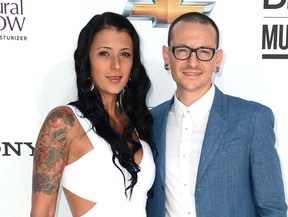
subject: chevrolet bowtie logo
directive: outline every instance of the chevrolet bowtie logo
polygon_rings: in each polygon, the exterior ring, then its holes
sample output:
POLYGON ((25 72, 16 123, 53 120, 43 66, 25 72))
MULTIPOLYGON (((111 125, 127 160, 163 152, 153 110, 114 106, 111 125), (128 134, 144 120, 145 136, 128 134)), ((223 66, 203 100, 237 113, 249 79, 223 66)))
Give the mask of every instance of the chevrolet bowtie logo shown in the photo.
POLYGON ((123 15, 131 19, 146 20, 148 19, 153 21, 153 26, 158 27, 168 27, 174 19, 182 14, 189 12, 195 11, 196 12, 200 12, 208 15, 212 10, 216 2, 214 1, 205 1, 173 0, 128 0, 128 1, 123 12, 123 15))

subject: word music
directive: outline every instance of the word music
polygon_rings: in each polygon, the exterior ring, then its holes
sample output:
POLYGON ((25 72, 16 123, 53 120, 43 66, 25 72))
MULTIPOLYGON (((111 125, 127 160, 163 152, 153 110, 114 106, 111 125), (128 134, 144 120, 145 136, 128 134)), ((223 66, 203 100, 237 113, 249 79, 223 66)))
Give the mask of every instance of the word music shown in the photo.
POLYGON ((278 22, 282 20, 287 24, 288 16, 280 16, 281 10, 285 9, 284 10, 288 9, 288 4, 285 6, 287 0, 279 0, 279 2, 274 0, 272 4, 270 1, 272 0, 264 0, 264 10, 272 10, 274 15, 273 16, 263 17, 267 20, 268 19, 274 23, 270 24, 263 24, 262 29, 262 50, 266 50, 264 51, 268 53, 262 54, 262 59, 288 59, 288 25, 284 25, 279 23, 275 23, 274 19, 278 22))

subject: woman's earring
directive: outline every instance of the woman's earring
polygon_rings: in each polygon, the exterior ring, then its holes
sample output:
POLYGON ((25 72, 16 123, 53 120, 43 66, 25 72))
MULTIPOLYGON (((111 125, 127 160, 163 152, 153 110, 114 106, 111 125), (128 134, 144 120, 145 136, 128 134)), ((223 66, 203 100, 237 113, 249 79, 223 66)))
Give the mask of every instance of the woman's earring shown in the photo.
POLYGON ((95 86, 93 82, 91 82, 91 87, 90 85, 89 91, 93 91, 95 86))
POLYGON ((168 64, 164 64, 164 68, 165 70, 169 70, 170 69, 168 64))
POLYGON ((220 69, 218 66, 216 69, 216 73, 218 73, 220 69))

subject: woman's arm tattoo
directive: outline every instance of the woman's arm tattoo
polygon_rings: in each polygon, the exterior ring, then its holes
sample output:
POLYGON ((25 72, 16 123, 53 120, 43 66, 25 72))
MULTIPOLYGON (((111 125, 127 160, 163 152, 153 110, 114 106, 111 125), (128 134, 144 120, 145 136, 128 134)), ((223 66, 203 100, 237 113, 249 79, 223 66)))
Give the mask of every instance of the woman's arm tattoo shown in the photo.
POLYGON ((75 119, 72 114, 63 109, 59 108, 52 111, 47 117, 40 131, 37 141, 34 154, 33 179, 33 192, 42 192, 49 195, 53 193, 57 193, 59 188, 61 176, 65 166, 67 156, 64 154, 67 149, 68 133, 75 124, 75 119))

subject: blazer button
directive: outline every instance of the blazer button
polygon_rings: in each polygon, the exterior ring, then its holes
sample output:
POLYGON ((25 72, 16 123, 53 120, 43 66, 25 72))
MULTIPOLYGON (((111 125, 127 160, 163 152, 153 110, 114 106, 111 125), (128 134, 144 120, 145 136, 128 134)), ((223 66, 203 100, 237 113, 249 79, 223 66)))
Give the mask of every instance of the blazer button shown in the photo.
POLYGON ((154 197, 154 193, 152 191, 148 191, 147 194, 148 199, 149 198, 153 198, 154 197))

